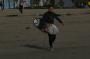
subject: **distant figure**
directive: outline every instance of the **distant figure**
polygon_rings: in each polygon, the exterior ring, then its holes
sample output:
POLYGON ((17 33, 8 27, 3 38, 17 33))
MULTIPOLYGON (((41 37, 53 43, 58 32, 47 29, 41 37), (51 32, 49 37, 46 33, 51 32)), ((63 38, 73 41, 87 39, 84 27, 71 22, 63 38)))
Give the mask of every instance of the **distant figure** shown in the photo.
POLYGON ((90 9, 90 1, 88 1, 88 6, 90 9))
POLYGON ((40 6, 42 7, 44 5, 43 0, 40 0, 39 5, 40 6))
POLYGON ((19 5, 19 11, 22 15, 23 11, 23 2, 20 2, 19 5))
POLYGON ((49 10, 45 13, 44 14, 41 20, 40 24, 39 29, 41 29, 41 31, 43 31, 47 33, 48 33, 49 40, 49 44, 50 48, 49 46, 50 51, 53 51, 53 44, 56 38, 56 35, 58 31, 58 29, 54 24, 54 20, 58 20, 59 22, 59 24, 60 22, 63 27, 64 23, 60 20, 62 19, 58 18, 58 16, 61 16, 55 13, 54 14, 54 9, 51 5, 48 9, 49 10))
POLYGON ((3 1, 0 1, 0 5, 2 12, 4 9, 3 1))

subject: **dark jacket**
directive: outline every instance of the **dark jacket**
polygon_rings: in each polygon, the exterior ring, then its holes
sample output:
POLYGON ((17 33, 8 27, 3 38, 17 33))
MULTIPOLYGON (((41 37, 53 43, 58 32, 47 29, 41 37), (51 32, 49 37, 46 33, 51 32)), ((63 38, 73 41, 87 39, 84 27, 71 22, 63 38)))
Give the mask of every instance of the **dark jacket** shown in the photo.
POLYGON ((61 16, 52 12, 49 11, 45 13, 42 18, 41 17, 40 23, 38 27, 40 29, 47 27, 45 25, 48 23, 54 24, 54 20, 57 20, 61 23, 63 23, 59 17, 57 16, 61 16))
POLYGON ((54 24, 54 20, 58 20, 61 24, 62 23, 61 19, 57 16, 61 16, 53 12, 48 11, 48 12, 45 13, 42 18, 43 22, 47 23, 48 22, 52 23, 53 24, 54 24))

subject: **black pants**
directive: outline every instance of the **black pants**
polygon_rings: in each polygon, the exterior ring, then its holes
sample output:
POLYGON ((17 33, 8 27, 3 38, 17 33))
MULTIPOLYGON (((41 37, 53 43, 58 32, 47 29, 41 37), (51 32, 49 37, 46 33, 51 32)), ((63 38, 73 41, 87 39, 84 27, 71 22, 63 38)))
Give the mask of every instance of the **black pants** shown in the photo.
POLYGON ((56 38, 56 35, 48 34, 49 38, 49 42, 50 48, 53 48, 53 44, 56 38))
POLYGON ((22 15, 23 11, 23 6, 21 5, 20 4, 19 9, 19 10, 22 15))

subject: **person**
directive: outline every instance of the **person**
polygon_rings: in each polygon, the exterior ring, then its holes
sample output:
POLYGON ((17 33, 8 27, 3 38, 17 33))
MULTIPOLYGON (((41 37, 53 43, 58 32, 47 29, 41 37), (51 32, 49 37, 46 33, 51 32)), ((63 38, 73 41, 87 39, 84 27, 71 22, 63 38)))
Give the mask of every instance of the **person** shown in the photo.
POLYGON ((19 5, 19 11, 22 15, 23 11, 23 2, 20 2, 19 5))
POLYGON ((54 7, 50 6, 48 9, 48 11, 44 13, 40 23, 39 29, 41 29, 41 31, 48 33, 49 41, 49 45, 50 47, 49 48, 51 52, 53 49, 53 44, 56 38, 56 34, 51 34, 47 31, 49 30, 47 29, 50 24, 54 24, 54 20, 58 20, 59 22, 62 26, 62 28, 64 24, 63 21, 57 16, 61 16, 55 13, 54 12, 54 7))
POLYGON ((0 5, 2 12, 4 9, 3 1, 0 1, 0 5))
POLYGON ((88 6, 90 9, 90 1, 88 1, 88 6))

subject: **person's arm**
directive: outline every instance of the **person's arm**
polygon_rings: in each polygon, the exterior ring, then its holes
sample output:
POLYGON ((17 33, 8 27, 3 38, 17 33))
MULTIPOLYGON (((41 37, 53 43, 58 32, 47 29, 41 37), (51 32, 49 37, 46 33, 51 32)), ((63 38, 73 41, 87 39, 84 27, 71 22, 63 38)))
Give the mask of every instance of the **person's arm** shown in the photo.
POLYGON ((63 21, 56 15, 55 14, 55 19, 59 21, 59 24, 60 22, 63 26, 64 25, 63 21))
POLYGON ((56 15, 55 14, 55 19, 59 21, 59 23, 63 26, 60 26, 61 31, 63 32, 64 24, 62 20, 56 15))

